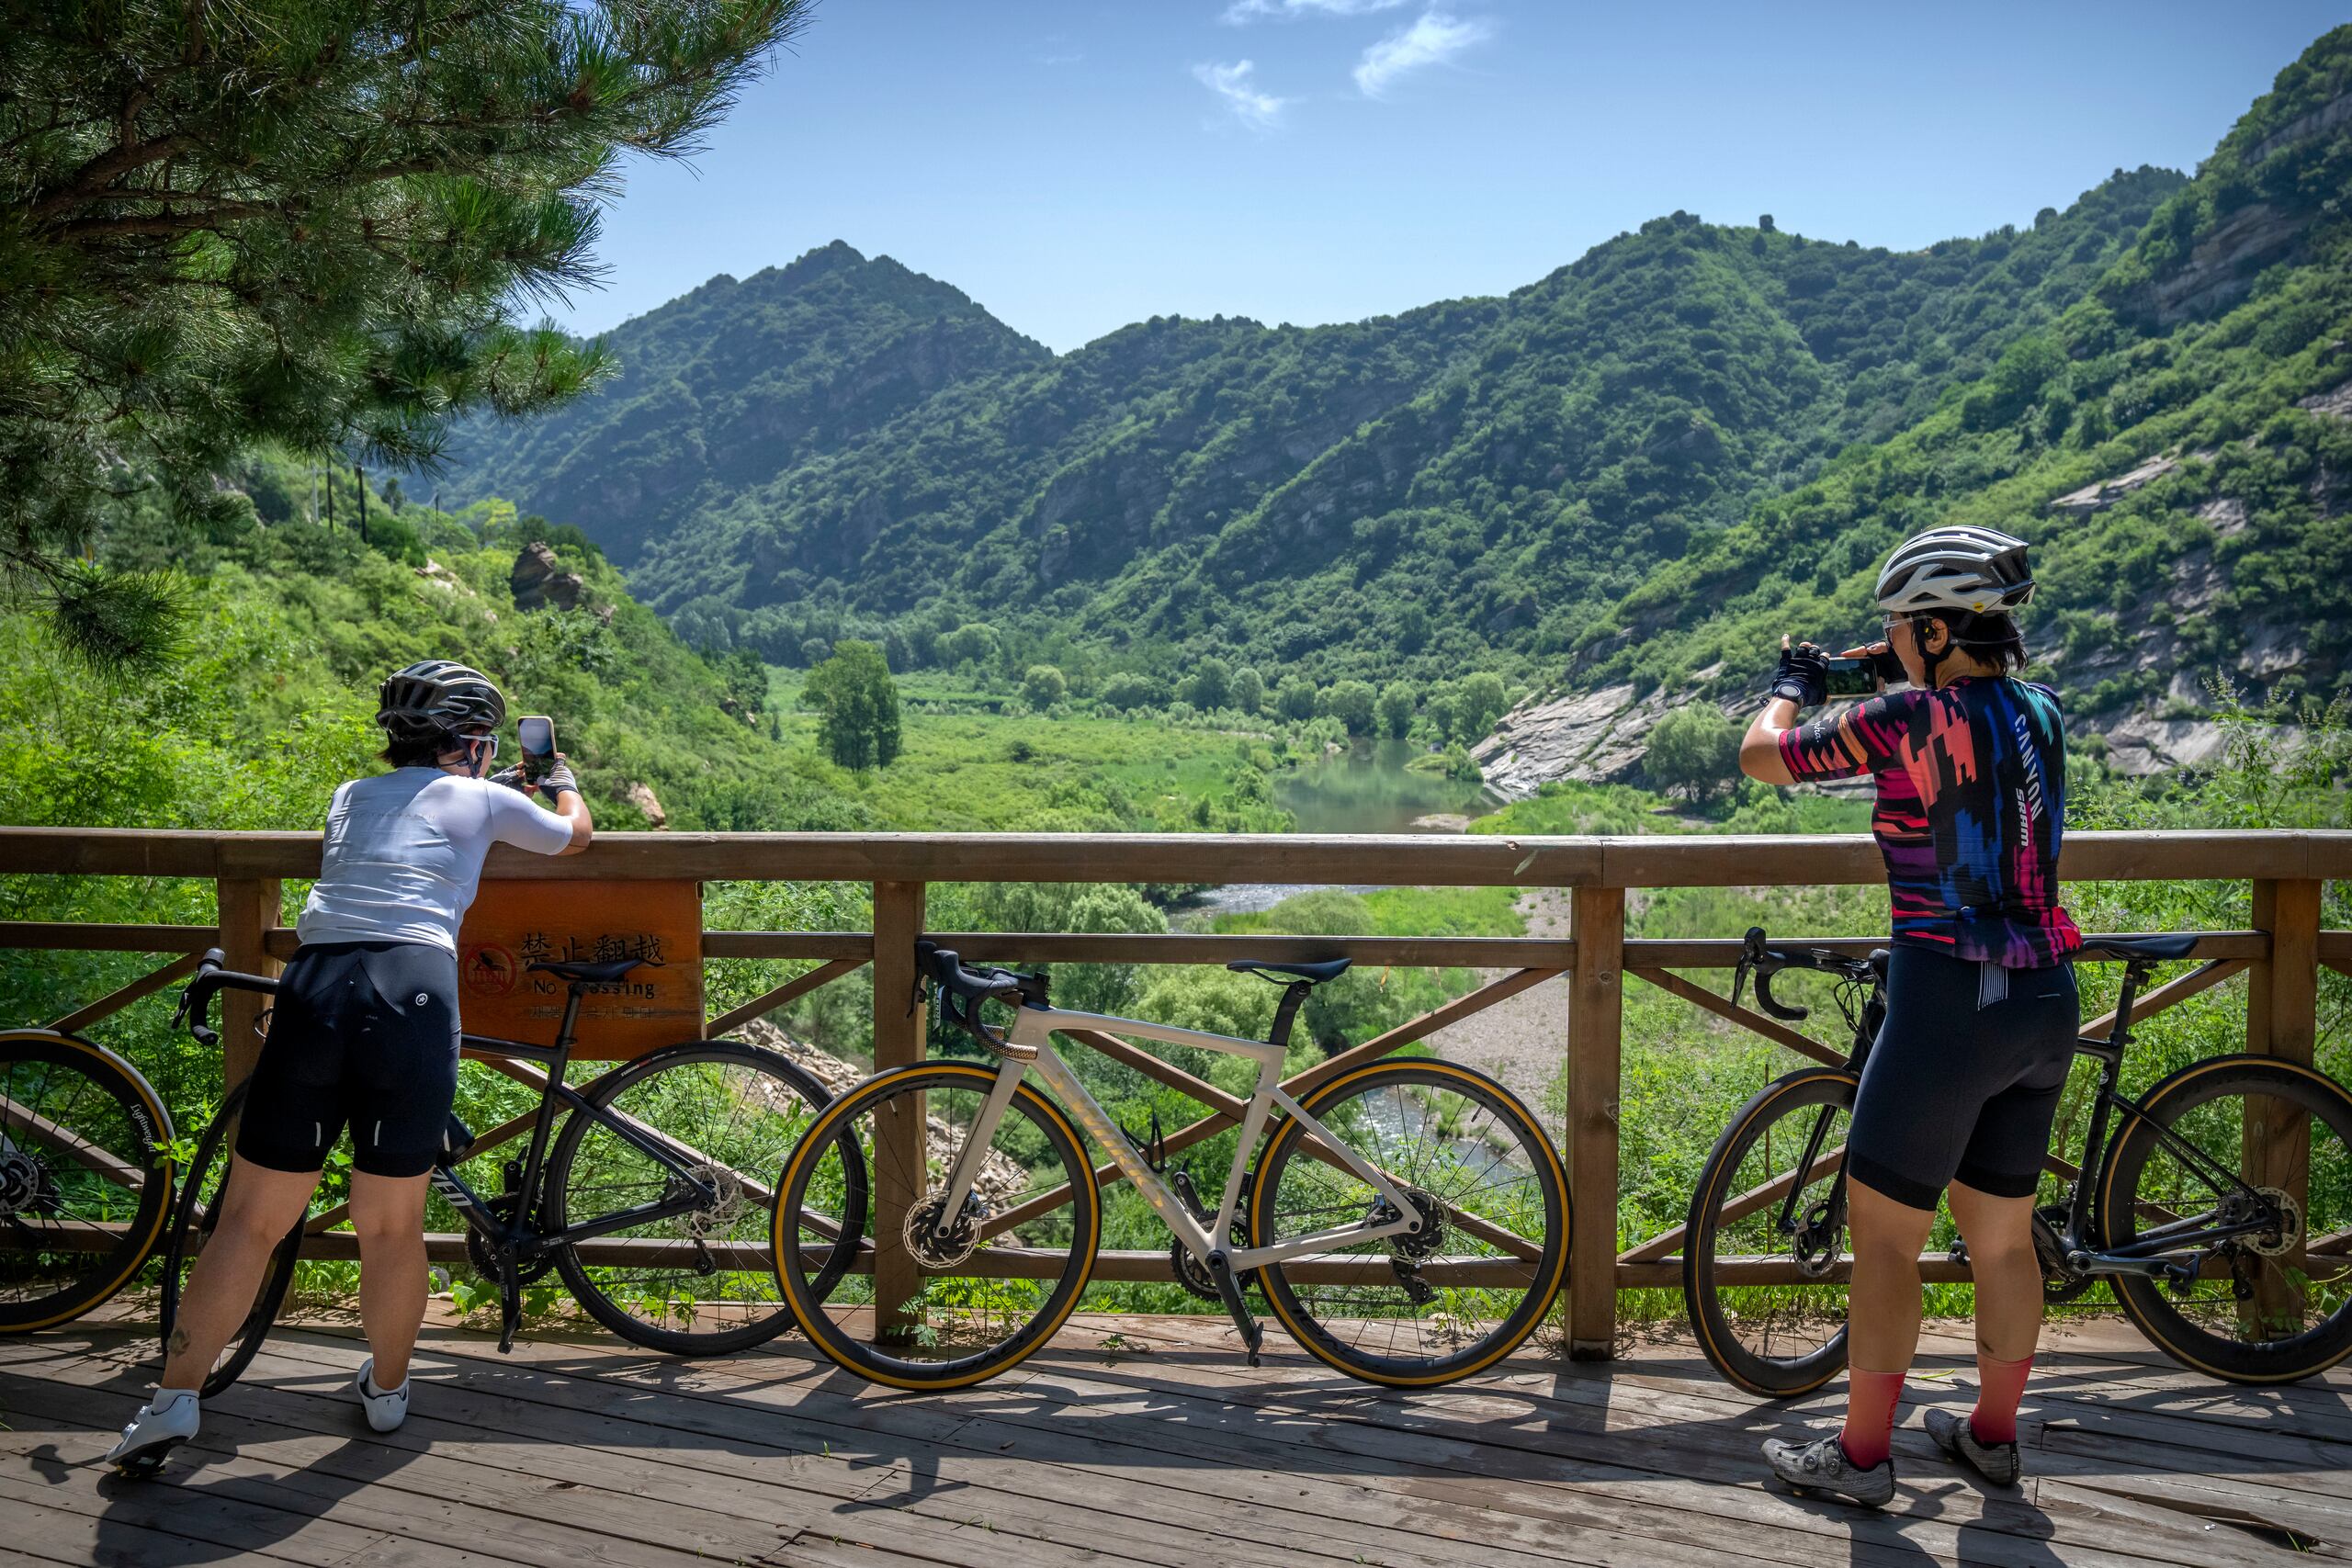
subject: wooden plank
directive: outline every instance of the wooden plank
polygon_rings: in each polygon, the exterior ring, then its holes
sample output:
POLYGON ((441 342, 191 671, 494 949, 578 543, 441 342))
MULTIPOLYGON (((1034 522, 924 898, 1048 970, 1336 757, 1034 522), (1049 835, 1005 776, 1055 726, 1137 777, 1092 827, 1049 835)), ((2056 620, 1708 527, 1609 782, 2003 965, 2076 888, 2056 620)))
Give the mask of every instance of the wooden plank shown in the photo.
POLYGON ((105 996, 51 1022, 45 1027, 58 1033, 73 1033, 195 972, 200 954, 189 952, 105 996))
MULTIPOLYGON (((874 1219, 872 1234, 876 1250, 874 1326, 877 1339, 894 1339, 910 1334, 919 1319, 901 1306, 919 1293, 919 1274, 902 1239, 907 1213, 922 1196, 926 1165, 924 1097, 914 1097, 911 1115, 875 1123, 872 1152, 874 1219)), ((925 1053, 927 1006, 918 983, 914 946, 923 929, 925 886, 918 881, 876 881, 873 890, 873 1042, 876 1073, 921 1062, 925 1053)))
POLYGON ((218 927, 172 924, 126 924, 0 920, 0 950, 102 951, 200 953, 218 941, 218 927))
MULTIPOLYGON (((282 885, 276 877, 221 878, 216 891, 220 927, 219 946, 223 950, 227 970, 267 976, 279 973, 279 964, 264 950, 264 932, 277 924, 282 906, 282 885)), ((221 1048, 224 1061, 224 1083, 240 1084, 250 1075, 263 1046, 256 1027, 269 999, 258 993, 238 988, 225 988, 220 992, 221 1048)))
POLYGON ((704 1038, 718 1038, 744 1022, 759 1018, 839 977, 863 967, 867 959, 861 957, 834 959, 706 1022, 704 1038))
POLYGON ((89 1141, 72 1130, 0 1093, 0 1122, 18 1134, 51 1146, 85 1168, 132 1192, 144 1188, 145 1173, 105 1148, 89 1141))
MULTIPOLYGON (((1740 961, 1745 942, 1737 939, 1634 939, 1624 944, 1627 967, 1670 969, 1732 968, 1740 961)), ((2255 959, 2268 953, 2268 933, 2258 931, 2202 932, 2191 956, 2200 959, 2255 959)), ((1844 957, 1861 958, 1890 944, 1887 936, 1848 938, 1774 935, 1774 946, 1821 950, 1844 957)), ((2087 959, 2083 962, 2111 963, 2115 960, 2087 959)))
POLYGON ((2326 931, 2319 934, 2316 954, 2321 963, 2341 974, 2352 976, 2352 931, 2326 931))
MULTIPOLYGON (((2312 1065, 2316 1046, 2318 954, 2324 888, 2317 879, 2257 880, 2252 887, 2252 918, 2272 936, 2268 958, 2250 966, 2246 1020, 2247 1050, 2306 1068, 2312 1065)), ((2244 1109, 2243 1138, 2249 1182, 2283 1190, 2308 1211, 2310 1179, 2310 1115, 2284 1103, 2248 1101, 2244 1109), (2264 1105, 2282 1114, 2265 1117, 2264 1105)), ((2306 1309, 2299 1278, 2308 1259, 2300 1245, 2256 1277, 2254 1299, 2242 1309, 2251 1319, 2301 1321, 2306 1309)))
POLYGON ((1666 970, 1646 967, 1628 971, 1642 979, 1816 1062, 1834 1066, 1843 1066, 1847 1056, 1758 1011, 1733 1005, 1729 1000, 1666 970))
POLYGON ((1574 1203, 1568 1280, 1567 1334, 1570 1355, 1581 1359, 1605 1359, 1612 1353, 1615 1332, 1615 1257, 1618 1247, 1619 1133, 1623 1001, 1623 889, 1578 888, 1570 896, 1577 959, 1572 970, 1568 1038, 1567 1145, 1570 1189, 1574 1203))
MULTIPOLYGON (((1589 837, 1450 835, 928 834, 610 832, 582 857, 540 858, 503 847, 492 852, 489 875, 545 881, 639 877, 716 880, 1200 882, 1262 881, 1397 886, 1620 886, 1865 885, 1884 874, 1871 840, 1859 835, 1589 837)), ((257 878, 315 877, 321 862, 318 833, 175 832, 123 829, 0 828, 0 873, 257 878)), ((2061 874, 2068 881, 2332 879, 2352 878, 2352 831, 2270 829, 2184 832, 2085 831, 2067 834, 2061 874)))
POLYGON ((702 953, 707 958, 854 960, 863 963, 871 956, 872 940, 871 932, 784 932, 706 930, 702 938, 702 953))
MULTIPOLYGON (((1794 1183, 1796 1173, 1793 1168, 1751 1189, 1722 1205, 1717 1225, 1731 1224, 1782 1199, 1794 1183)), ((1619 1265, 1657 1261, 1679 1253, 1688 1227, 1679 1224, 1662 1234, 1619 1255, 1619 1265)), ((1846 1145, 1842 1142, 1820 1153, 1812 1168, 1816 1175, 1833 1174, 1841 1165, 1846 1145)))
MULTIPOLYGON (((2131 1022, 2136 1023, 2223 982, 2250 966, 2246 960, 2216 959, 2172 980, 2144 991, 2134 998, 2131 1022)), ((2104 1037, 2113 1027, 2117 1015, 2111 1010, 2083 1025, 2078 1032, 2086 1037, 2104 1037)))

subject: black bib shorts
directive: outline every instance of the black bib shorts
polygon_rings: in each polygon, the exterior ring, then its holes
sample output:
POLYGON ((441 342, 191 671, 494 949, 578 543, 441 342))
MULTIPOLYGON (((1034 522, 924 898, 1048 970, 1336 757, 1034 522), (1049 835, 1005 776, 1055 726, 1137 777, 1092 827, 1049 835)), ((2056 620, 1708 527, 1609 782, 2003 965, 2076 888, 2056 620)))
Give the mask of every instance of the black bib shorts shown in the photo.
POLYGON ((257 1166, 289 1172, 317 1172, 347 1122, 353 1131, 356 1170, 393 1179, 426 1174, 441 1152, 455 1093, 460 1042, 456 960, 436 944, 368 942, 308 944, 298 950, 284 973, 238 1134, 236 1153, 257 1166))
POLYGON ((1952 1180, 1997 1197, 2030 1197, 2034 1194, 2081 1019, 2072 964, 2008 971, 2007 998, 1980 1007, 1980 964, 1930 950, 1898 944, 1892 952, 1885 1021, 1863 1066, 1845 1164, 1853 1179, 1909 1208, 1931 1210, 1952 1180))

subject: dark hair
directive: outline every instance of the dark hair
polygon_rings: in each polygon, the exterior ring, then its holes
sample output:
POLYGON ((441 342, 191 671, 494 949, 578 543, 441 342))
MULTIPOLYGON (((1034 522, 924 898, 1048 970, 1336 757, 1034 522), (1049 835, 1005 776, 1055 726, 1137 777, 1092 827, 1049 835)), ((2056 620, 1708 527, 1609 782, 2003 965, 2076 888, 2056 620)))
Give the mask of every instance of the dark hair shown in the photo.
POLYGON ((2005 610, 1986 613, 1937 609, 1919 613, 1924 616, 1943 621, 1954 645, 2006 674, 2024 670, 2030 658, 2015 618, 2005 610))
POLYGON ((416 766, 437 767, 443 754, 459 745, 459 738, 446 728, 433 728, 418 729, 391 729, 388 735, 388 742, 380 755, 387 763, 395 768, 416 766))

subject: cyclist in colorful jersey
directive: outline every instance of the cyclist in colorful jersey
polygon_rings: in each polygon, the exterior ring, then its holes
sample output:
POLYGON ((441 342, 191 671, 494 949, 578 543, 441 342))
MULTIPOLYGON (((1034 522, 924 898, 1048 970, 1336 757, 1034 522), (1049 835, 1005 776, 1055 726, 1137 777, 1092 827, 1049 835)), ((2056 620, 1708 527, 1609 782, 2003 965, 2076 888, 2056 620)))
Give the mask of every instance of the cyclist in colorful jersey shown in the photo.
POLYGON ((506 706, 496 686, 476 670, 437 659, 403 668, 381 682, 378 723, 387 730, 390 773, 349 781, 336 789, 326 818, 322 871, 299 920, 300 945, 283 974, 241 1122, 221 1219, 189 1276, 154 1400, 141 1409, 107 1460, 153 1461, 198 1430, 198 1387, 251 1307, 277 1243, 303 1217, 328 1153, 348 1124, 355 1147, 349 1207, 361 1257, 360 1312, 371 1352, 353 1383, 371 1427, 390 1432, 406 1417, 409 1396, 407 1364, 421 1324, 428 1280, 423 1233, 426 1185, 450 1119, 459 1052, 456 942, 491 845, 501 842, 550 856, 586 849, 594 824, 565 761, 529 784, 518 768, 484 779, 506 706), (554 807, 544 810, 527 796, 536 786, 554 807))
POLYGON ((1874 660, 1882 671, 1881 694, 1800 724, 1802 712, 1826 700, 1826 654, 1810 644, 1784 649, 1770 697, 1742 742, 1742 770, 1762 782, 1785 784, 1871 775, 1878 794, 1871 824, 1887 868, 1894 932, 1884 1022, 1863 1069, 1845 1151, 1854 1269, 1849 1292, 1849 1406, 1842 1431, 1805 1444, 1767 1441, 1767 1458, 1783 1480, 1876 1506, 1892 1499, 1891 1429, 1905 1375, 1916 1351, 1923 1303, 1917 1260, 1945 1196, 1966 1241, 1976 1289, 1979 1394, 1971 1416, 1933 1409, 1926 1424, 1941 1450, 1999 1484, 2018 1477, 2016 1414, 2038 1340, 2044 1303, 2030 1224, 2037 1182, 2080 1020, 2070 956, 2082 938, 2056 897, 2065 783, 2062 712, 2052 691, 2015 678, 2027 655, 2010 611, 2029 601, 2033 588, 2024 543, 1990 529, 1947 526, 1906 541, 1887 561, 1877 585, 1887 641, 1849 652, 1874 660), (1898 671, 1908 689, 1883 688, 1898 671))

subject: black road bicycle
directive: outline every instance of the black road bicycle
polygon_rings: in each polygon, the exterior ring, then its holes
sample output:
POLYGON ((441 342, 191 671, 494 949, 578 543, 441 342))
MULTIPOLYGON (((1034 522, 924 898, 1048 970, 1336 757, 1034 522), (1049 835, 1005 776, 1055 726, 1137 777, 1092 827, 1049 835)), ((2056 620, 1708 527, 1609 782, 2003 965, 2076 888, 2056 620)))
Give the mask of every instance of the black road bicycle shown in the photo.
MULTIPOLYGON (((2052 1154, 2032 1226, 2049 1302, 2071 1302, 2108 1280, 2127 1316, 2157 1348, 2184 1365, 2230 1382, 2273 1384, 2308 1378, 2352 1354, 2352 1094, 2313 1068, 2243 1053, 2194 1062, 2135 1098, 2118 1088, 2132 1006, 2156 964, 2188 957, 2195 935, 2090 938, 2078 957, 2120 960, 2126 966, 2113 1027, 2104 1038, 2078 1038, 2076 1051, 2098 1065, 2078 1168, 2052 1154)), ((1853 1036, 1845 1064, 1805 1067, 1769 1084, 1739 1111, 1713 1149, 1690 1205, 1681 1261, 1687 1307, 1705 1355, 1729 1381, 1760 1396, 1793 1396, 1822 1386, 1846 1367, 1847 1201, 1842 1156, 1860 1074, 1885 1012, 1886 950, 1858 959, 1818 948, 1770 945, 1761 929, 1750 929, 1735 979, 1734 1001, 1752 974, 1759 1009, 1791 1022, 1809 1015, 1773 998, 1772 976, 1792 968, 1826 974, 1853 1036), (1759 1268, 1794 1262, 1805 1284, 1758 1283, 1759 1268)))
MULTIPOLYGON (((522 1318, 524 1290, 554 1269, 582 1306, 606 1327, 645 1348, 680 1354, 719 1354, 755 1346, 791 1326, 767 1247, 769 1181, 831 1095, 820 1081, 783 1055, 727 1039, 679 1043, 626 1062, 576 1088, 565 1080, 583 994, 619 981, 643 960, 530 964, 567 983, 567 999, 554 1043, 548 1046, 465 1033, 463 1043, 528 1092, 526 1108, 499 1132, 528 1127, 526 1153, 490 1172, 464 1173, 478 1138, 452 1116, 446 1149, 430 1175, 433 1190, 464 1224, 468 1260, 500 1291, 500 1350, 509 1350, 522 1318), (582 1257, 581 1244, 593 1242, 594 1261, 582 1257)), ((200 1140, 179 1193, 164 1253, 162 1331, 168 1343, 187 1271, 218 1221, 246 1084, 229 1094, 200 1140)), ((293 1281, 303 1233, 322 1226, 314 1215, 279 1243, 253 1308, 202 1384, 207 1396, 232 1383, 256 1354, 293 1281)), ((275 979, 227 971, 219 949, 207 953, 182 998, 179 1014, 199 1043, 213 1047, 220 1037, 207 1023, 210 995, 224 987, 272 994, 275 979)), ((846 1219, 862 1224, 865 1191, 855 1183, 842 1195, 846 1219)))

